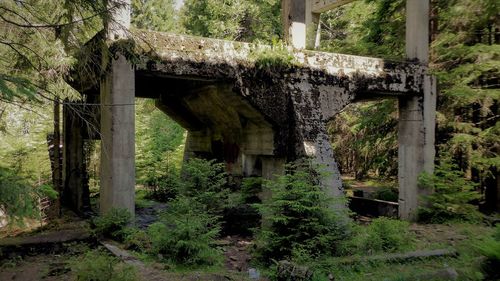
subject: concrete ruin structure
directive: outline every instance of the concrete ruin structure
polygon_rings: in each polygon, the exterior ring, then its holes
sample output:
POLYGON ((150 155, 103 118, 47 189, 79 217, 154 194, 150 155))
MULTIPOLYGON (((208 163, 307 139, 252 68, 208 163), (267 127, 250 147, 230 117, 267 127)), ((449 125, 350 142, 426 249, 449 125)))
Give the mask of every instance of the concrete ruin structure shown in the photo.
POLYGON ((321 183, 332 196, 343 196, 342 184, 327 130, 327 123, 349 103, 384 98, 399 98, 399 181, 400 185, 399 216, 404 219, 415 219, 419 196, 423 192, 417 186, 417 177, 422 171, 432 172, 434 159, 434 141, 436 86, 434 78, 427 73, 428 47, 428 1, 407 0, 407 50, 408 62, 393 62, 381 59, 312 51, 319 43, 319 14, 351 1, 321 0, 282 0, 283 19, 289 49, 274 49, 269 46, 141 30, 130 28, 130 0, 118 0, 120 4, 113 11, 114 21, 92 39, 83 49, 71 85, 83 95, 85 103, 66 104, 64 111, 64 194, 67 203, 80 212, 85 206, 86 179, 84 143, 86 139, 101 139, 100 208, 102 213, 114 207, 134 211, 135 168, 134 137, 134 97, 154 99, 157 107, 189 131, 185 147, 185 158, 202 157, 219 159, 225 163, 229 174, 235 177, 260 176, 267 178, 283 173, 285 163, 303 157, 311 157, 330 173, 321 183))

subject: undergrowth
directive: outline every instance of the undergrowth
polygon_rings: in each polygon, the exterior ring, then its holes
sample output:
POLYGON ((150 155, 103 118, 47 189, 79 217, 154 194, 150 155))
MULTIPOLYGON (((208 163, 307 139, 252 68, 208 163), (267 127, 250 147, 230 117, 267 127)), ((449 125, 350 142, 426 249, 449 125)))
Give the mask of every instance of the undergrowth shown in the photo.
POLYGON ((346 221, 347 215, 343 210, 333 208, 333 199, 327 196, 320 185, 321 176, 308 160, 287 165, 286 174, 270 181, 264 181, 264 185, 272 191, 271 197, 258 206, 264 218, 262 229, 258 233, 256 242, 257 246, 256 253, 261 261, 268 263, 272 260, 291 259, 303 259, 336 254, 339 242, 344 239, 349 231, 346 221))
POLYGON ((481 215, 476 206, 472 205, 471 202, 480 198, 480 194, 475 189, 477 184, 467 179, 462 171, 448 159, 442 157, 442 162, 436 166, 434 174, 423 173, 419 178, 419 185, 423 188, 427 189, 432 193, 425 197, 426 203, 419 208, 419 220, 423 222, 438 223, 442 223, 448 221, 456 221, 477 222, 481 221, 481 215))
POLYGON ((414 243, 414 237, 409 230, 409 223, 404 221, 382 217, 373 220, 371 224, 367 226, 354 226, 351 237, 342 244, 342 255, 360 255, 373 254, 385 252, 399 252, 409 250, 411 249, 414 243))
POLYGON ((255 67, 260 70, 266 70, 271 72, 278 71, 293 67, 298 64, 293 54, 288 49, 287 45, 282 42, 274 39, 270 48, 262 49, 257 49, 253 51, 251 56, 255 59, 255 67))
POLYGON ((95 218, 93 222, 94 226, 94 234, 98 236, 102 236, 120 241, 124 239, 125 234, 124 230, 131 221, 132 216, 131 216, 130 212, 126 209, 113 208, 105 214, 95 218))
POLYGON ((173 266, 196 267, 217 265, 221 264, 222 258, 221 252, 215 245, 215 241, 219 234, 220 228, 217 216, 212 215, 206 212, 201 204, 189 197, 180 196, 171 201, 168 210, 161 214, 161 219, 157 222, 149 226, 146 231, 135 229, 129 231, 125 241, 127 248, 138 251, 173 266))
POLYGON ((98 250, 94 250, 86 253, 82 256, 74 258, 70 263, 71 265, 71 270, 78 281, 138 281, 137 273, 134 267, 130 265, 126 265, 122 263, 116 258, 110 256, 98 250))

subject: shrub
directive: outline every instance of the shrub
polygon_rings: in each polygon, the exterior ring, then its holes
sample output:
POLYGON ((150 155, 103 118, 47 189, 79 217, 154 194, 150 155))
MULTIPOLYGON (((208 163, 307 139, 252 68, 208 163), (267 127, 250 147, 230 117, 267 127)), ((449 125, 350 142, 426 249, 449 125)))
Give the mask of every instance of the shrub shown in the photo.
POLYGON ((337 243, 345 237, 348 229, 345 219, 348 215, 342 210, 336 210, 332 208, 333 199, 327 196, 319 184, 321 177, 317 169, 307 162, 297 163, 286 166, 286 174, 271 181, 265 181, 264 185, 271 189, 272 197, 258 205, 263 216, 264 224, 257 238, 257 253, 262 260, 267 263, 272 259, 278 260, 291 257, 294 252, 313 257, 322 255, 335 253, 337 243))
POLYGON ((125 248, 128 249, 146 253, 151 251, 152 243, 151 239, 147 232, 144 231, 136 228, 128 228, 124 230, 124 240, 125 248))
POLYGON ((193 158, 189 160, 184 164, 183 171, 183 180, 180 194, 192 198, 202 204, 202 205, 210 214, 217 215, 221 215, 223 210, 228 203, 228 199, 229 191, 226 187, 227 179, 227 175, 224 171, 225 167, 223 163, 216 163, 215 160, 206 160, 193 158))
POLYGON ((40 197, 46 197, 53 200, 57 199, 59 195, 59 194, 56 190, 52 189, 54 188, 50 185, 45 184, 40 186, 36 190, 40 197))
POLYGON ((172 201, 168 210, 163 214, 160 222, 155 223, 148 228, 147 233, 151 240, 151 249, 150 253, 156 256, 160 255, 166 260, 175 264, 180 264, 189 266, 206 265, 213 265, 220 262, 220 253, 214 246, 216 238, 220 230, 216 217, 206 212, 199 203, 189 198, 181 196, 172 201))
POLYGON ((161 202, 167 202, 176 197, 179 191, 181 184, 177 173, 167 173, 167 174, 159 177, 155 179, 155 183, 149 186, 148 187, 148 193, 147 198, 155 200, 161 202))
POLYGON ((96 250, 85 253, 83 256, 74 259, 71 263, 71 269, 74 273, 77 281, 133 281, 138 280, 136 270, 131 266, 122 264, 115 258, 96 250))
POLYGON ((24 218, 26 217, 35 218, 39 216, 38 204, 37 200, 38 196, 34 189, 22 178, 18 176, 11 170, 0 166, 0 209, 7 216, 9 221, 22 224, 24 218))
POLYGON ((388 187, 384 187, 376 191, 375 195, 375 199, 376 199, 393 202, 398 202, 398 190, 394 188, 388 187))
POLYGON ((482 265, 482 271, 485 273, 486 277, 484 280, 500 280, 500 271, 497 270, 500 268, 500 225, 497 225, 493 236, 483 241, 476 246, 481 254, 487 258, 482 265))
POLYGON ((419 208, 419 220, 424 222, 439 223, 456 220, 461 221, 477 222, 481 215, 476 207, 469 202, 480 198, 480 194, 475 190, 476 184, 466 178, 463 172, 459 170, 457 166, 452 164, 451 160, 444 158, 441 164, 437 166, 433 175, 423 173, 419 178, 419 183, 422 188, 426 188, 432 190, 432 194, 425 196, 426 204, 419 208))
POLYGON ((381 252, 394 252, 408 249, 412 246, 413 238, 408 228, 409 224, 408 222, 382 217, 374 219, 370 225, 366 226, 357 226, 354 230, 355 235, 343 245, 343 250, 344 254, 371 254, 381 252))
POLYGON ((95 219, 94 222, 95 229, 94 230, 95 234, 122 241, 121 240, 124 238, 124 228, 130 223, 131 219, 131 215, 129 211, 125 209, 121 209, 113 208, 105 214, 95 219))
POLYGON ((253 51, 251 55, 255 60, 255 67, 260 70, 265 70, 270 72, 281 71, 292 67, 298 65, 298 63, 292 53, 290 53, 286 45, 282 42, 277 40, 273 40, 272 44, 270 49, 257 49, 253 51))
POLYGON ((245 178, 242 183, 241 190, 240 192, 242 196, 242 203, 260 203, 261 201, 258 194, 262 192, 262 186, 263 182, 262 178, 258 177, 251 177, 249 178, 245 178))

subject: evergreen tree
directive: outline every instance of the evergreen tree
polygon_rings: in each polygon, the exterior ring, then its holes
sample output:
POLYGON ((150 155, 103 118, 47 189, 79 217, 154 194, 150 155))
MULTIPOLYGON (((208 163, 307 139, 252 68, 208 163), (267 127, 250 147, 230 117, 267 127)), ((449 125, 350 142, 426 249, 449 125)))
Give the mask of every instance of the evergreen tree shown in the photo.
POLYGON ((132 23, 136 28, 145 29, 165 32, 166 31, 178 31, 180 26, 177 23, 177 13, 175 9, 175 4, 174 0, 132 0, 132 23))
MULTIPOLYGON (((467 0, 432 0, 431 35, 433 40, 431 48, 431 67, 438 78, 439 86, 437 141, 441 155, 453 154, 455 163, 465 172, 465 176, 490 187, 486 190, 493 190, 499 179, 498 171, 499 159, 499 82, 499 12, 498 1, 488 0, 475 1, 467 0)), ((322 47, 330 51, 395 59, 403 59, 405 38, 404 31, 405 1, 367 0, 353 3, 325 14, 322 18, 324 29, 322 47)), ((391 111, 386 111, 388 102, 383 101, 365 105, 354 105, 338 116, 332 124, 332 132, 345 138, 351 136, 357 138, 353 148, 351 142, 337 141, 336 150, 342 163, 351 163, 346 171, 356 173, 361 169, 363 174, 380 170, 391 170, 390 166, 398 160, 394 150, 397 145, 397 138, 386 136, 393 135, 397 128, 395 120, 387 117, 397 115, 397 108, 394 102, 391 111), (359 154, 365 152, 363 161, 376 159, 381 155, 385 155, 388 161, 381 163, 377 161, 368 161, 368 167, 360 167, 358 157, 344 156, 359 154), (368 124, 372 127, 390 129, 376 131, 359 129, 364 128, 362 124, 368 124), (370 114, 357 114, 367 107, 372 109, 370 114), (378 149, 381 140, 387 140, 382 148, 385 152, 378 149), (353 149, 357 152, 344 153, 353 149)))
POLYGON ((182 22, 187 32, 194 35, 240 41, 247 41, 259 40, 271 42, 273 38, 279 38, 282 33, 280 15, 281 1, 277 0, 256 0, 252 1, 242 0, 185 0, 182 12, 182 22))

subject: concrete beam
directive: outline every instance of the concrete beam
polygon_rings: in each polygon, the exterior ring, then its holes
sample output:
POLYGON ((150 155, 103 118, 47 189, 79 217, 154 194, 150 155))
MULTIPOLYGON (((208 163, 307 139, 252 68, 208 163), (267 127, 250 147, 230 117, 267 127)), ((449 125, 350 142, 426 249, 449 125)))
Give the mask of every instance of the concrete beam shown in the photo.
MULTIPOLYGON (((129 55, 134 56, 136 73, 138 73, 138 85, 148 86, 152 80, 161 77, 170 79, 211 82, 210 83, 234 81, 239 85, 246 80, 255 81, 256 75, 265 75, 265 71, 258 71, 255 66, 261 55, 269 52, 271 46, 188 36, 142 30, 131 30, 130 34, 136 45, 129 55), (143 76, 153 77, 144 81, 143 76)), ((347 83, 352 84, 348 87, 353 94, 367 98, 371 95, 419 95, 423 93, 422 87, 426 68, 416 63, 404 63, 374 58, 304 50, 295 50, 289 49, 293 64, 285 67, 280 71, 271 74, 279 81, 286 79, 292 74, 296 76, 308 77, 313 87, 320 85, 336 86, 347 83)), ((75 75, 72 85, 81 92, 90 87, 98 88, 98 86, 86 85, 84 89, 79 87, 86 78, 75 75)), ((92 50, 85 49, 85 53, 91 56, 100 57, 94 53, 102 53, 101 48, 92 50)), ((88 69, 88 66, 78 64, 79 68, 88 69)), ((149 89, 139 90, 139 95, 149 89)), ((96 45, 93 41, 85 46, 96 45)), ((82 64, 89 63, 83 59, 82 64)), ((93 40, 103 40, 97 37, 93 40)))
POLYGON ((313 0, 312 11, 314 13, 322 13, 350 3, 356 0, 313 0))
MULTIPOLYGON (((181 79, 190 79, 226 81, 234 81, 238 84, 241 80, 250 79, 255 80, 256 71, 255 66, 259 59, 259 54, 264 54, 270 50, 270 46, 195 37, 141 30, 131 30, 137 46, 133 51, 137 60, 135 66, 137 71, 181 79)), ((316 81, 325 80, 325 83, 334 86, 340 83, 353 83, 350 87, 351 92, 358 94, 371 94, 384 95, 404 94, 413 95, 422 93, 422 87, 425 68, 418 64, 394 62, 381 59, 340 54, 302 50, 290 50, 290 54, 293 58, 293 64, 272 75, 286 79, 292 74, 296 76, 311 77, 313 87, 317 86, 316 81)))

